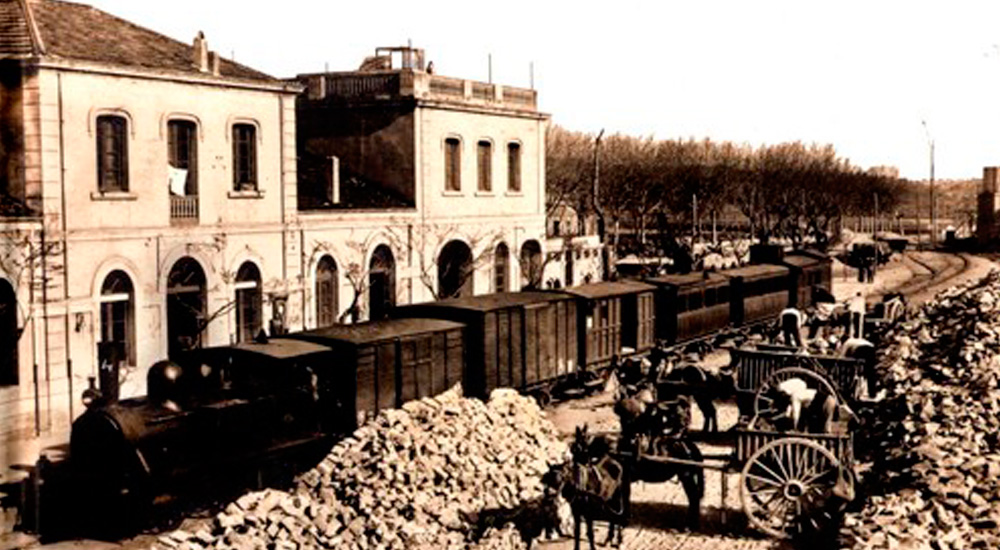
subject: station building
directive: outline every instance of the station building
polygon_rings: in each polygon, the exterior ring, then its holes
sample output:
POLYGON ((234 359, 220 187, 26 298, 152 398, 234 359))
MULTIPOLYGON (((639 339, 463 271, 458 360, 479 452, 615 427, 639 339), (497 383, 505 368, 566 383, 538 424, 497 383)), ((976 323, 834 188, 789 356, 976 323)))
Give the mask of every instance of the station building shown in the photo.
POLYGON ((184 349, 245 341, 263 329, 270 334, 379 317, 395 304, 541 285, 545 269, 544 137, 548 116, 538 112, 536 91, 439 76, 426 68, 421 49, 396 48, 379 51, 356 71, 277 79, 217 56, 200 33, 192 43, 181 43, 86 5, 50 0, 0 0, 0 483, 12 463, 32 463, 40 448, 67 441, 71 420, 82 411, 80 396, 90 383, 122 397, 144 394, 147 367, 184 349))

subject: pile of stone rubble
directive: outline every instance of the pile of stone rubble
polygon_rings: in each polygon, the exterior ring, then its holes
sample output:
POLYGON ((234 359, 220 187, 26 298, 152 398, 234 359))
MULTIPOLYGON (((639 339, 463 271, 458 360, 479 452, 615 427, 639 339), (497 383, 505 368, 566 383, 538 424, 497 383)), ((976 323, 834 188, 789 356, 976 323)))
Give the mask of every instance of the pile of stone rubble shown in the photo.
MULTIPOLYGON (((157 548, 200 550, 211 548, 274 548, 280 550, 315 548, 466 548, 472 546, 469 536, 471 523, 482 509, 514 508, 543 494, 541 478, 551 467, 568 460, 568 449, 534 401, 511 390, 494 390, 488 403, 462 397, 456 388, 437 396, 407 403, 401 410, 387 410, 336 445, 317 467, 298 477, 295 488, 288 492, 271 489, 247 494, 227 506, 210 525, 194 533, 178 531, 160 537, 157 548)), ((520 548, 524 546, 517 532, 509 528, 492 531, 479 542, 478 548, 520 548)))
POLYGON ((890 394, 867 428, 872 495, 861 513, 848 515, 844 531, 853 549, 886 548, 921 549, 1000 548, 1000 325, 1000 276, 995 271, 984 279, 943 292, 925 306, 912 319, 896 327, 886 338, 879 369, 890 394))

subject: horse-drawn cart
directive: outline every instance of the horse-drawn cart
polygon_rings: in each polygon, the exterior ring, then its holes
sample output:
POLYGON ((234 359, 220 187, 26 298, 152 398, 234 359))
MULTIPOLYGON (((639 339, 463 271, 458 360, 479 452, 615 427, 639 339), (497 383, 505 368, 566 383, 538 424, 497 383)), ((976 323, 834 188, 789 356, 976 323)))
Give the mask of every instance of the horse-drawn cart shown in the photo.
MULTIPOLYGON (((864 363, 857 360, 826 356, 809 356, 763 350, 732 350, 741 420, 733 430, 712 434, 701 431, 680 430, 668 434, 646 434, 627 446, 622 459, 636 465, 634 481, 642 480, 647 472, 673 469, 685 484, 693 514, 701 496, 690 491, 685 478, 695 472, 703 478, 703 469, 719 470, 723 475, 738 474, 741 504, 751 526, 773 537, 788 538, 803 524, 798 521, 825 507, 834 493, 845 499, 852 493, 853 440, 846 423, 826 424, 823 433, 802 430, 803 425, 774 420, 786 412, 786 403, 777 403, 774 397, 781 384, 795 378, 815 395, 824 395, 836 409, 850 401, 863 386, 864 363), (707 454, 691 448, 696 442, 707 442, 728 448, 727 452, 707 454)), ((725 502, 728 484, 723 478, 722 497, 725 502)), ((652 481, 670 479, 661 472, 652 481)), ((623 428, 623 441, 630 437, 623 428)))

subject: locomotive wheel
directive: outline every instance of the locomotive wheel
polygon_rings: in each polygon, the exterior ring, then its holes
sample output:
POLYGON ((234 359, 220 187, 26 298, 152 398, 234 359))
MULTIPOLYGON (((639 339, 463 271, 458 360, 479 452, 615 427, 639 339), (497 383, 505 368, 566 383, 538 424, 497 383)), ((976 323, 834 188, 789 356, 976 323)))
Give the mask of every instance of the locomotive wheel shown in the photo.
POLYGON ((824 501, 837 482, 840 462, 829 450, 813 441, 801 438, 781 438, 762 447, 748 459, 742 472, 740 485, 741 501, 749 523, 755 528, 773 537, 780 539, 790 538, 803 511, 814 509, 816 504, 824 501))
POLYGON ((784 381, 794 378, 799 378, 805 381, 807 385, 814 388, 820 386, 836 398, 839 404, 843 401, 828 380, 824 377, 811 370, 799 367, 789 367, 775 371, 758 389, 754 398, 754 413, 755 417, 769 418, 779 411, 774 411, 772 400, 768 395, 770 391, 784 381))

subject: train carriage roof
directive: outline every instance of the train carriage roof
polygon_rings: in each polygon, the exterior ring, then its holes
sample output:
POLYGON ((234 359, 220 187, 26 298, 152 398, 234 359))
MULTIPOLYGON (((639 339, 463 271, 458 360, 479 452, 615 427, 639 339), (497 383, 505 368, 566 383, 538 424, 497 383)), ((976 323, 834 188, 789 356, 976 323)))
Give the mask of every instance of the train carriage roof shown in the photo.
POLYGON ((443 320, 422 318, 399 318, 352 324, 340 324, 290 335, 290 337, 315 342, 345 342, 357 345, 387 340, 464 328, 462 323, 443 320))
POLYGON ((728 279, 720 273, 709 271, 703 272, 693 272, 686 274, 665 275, 647 279, 647 282, 660 286, 687 287, 702 284, 706 286, 722 286, 728 284, 728 279))
POLYGON ((263 355, 276 359, 286 359, 333 351, 328 346, 289 338, 271 338, 266 343, 250 342, 236 344, 231 347, 240 351, 263 355))
POLYGON ((767 264, 760 264, 756 265, 750 265, 726 271, 722 273, 729 278, 742 277, 743 281, 748 281, 767 278, 788 276, 790 269, 783 266, 767 264))
POLYGON ((605 282, 593 283, 564 288, 562 291, 568 294, 587 299, 593 299, 620 296, 652 291, 657 288, 652 285, 636 281, 614 281, 612 282, 605 282))
POLYGON ((454 309, 482 312, 486 312, 513 307, 546 303, 573 299, 573 296, 560 291, 525 291, 521 292, 497 293, 467 297, 453 298, 431 302, 420 303, 397 307, 396 311, 400 312, 411 311, 454 309))
POLYGON ((800 257, 811 258, 816 261, 821 263, 832 262, 830 256, 820 251, 813 249, 796 249, 785 253, 785 258, 794 257, 800 257))
POLYGON ((797 267, 812 267, 823 264, 820 260, 808 256, 789 255, 784 258, 783 263, 797 267))

